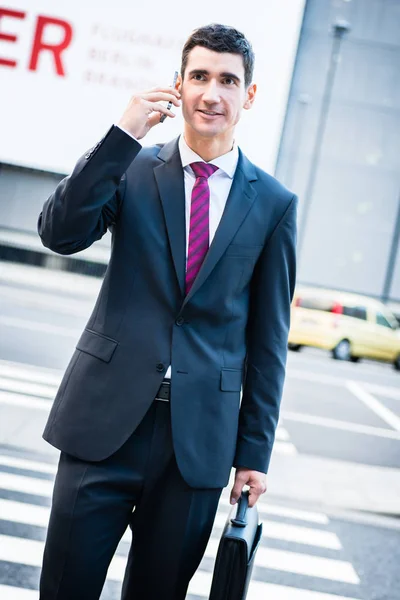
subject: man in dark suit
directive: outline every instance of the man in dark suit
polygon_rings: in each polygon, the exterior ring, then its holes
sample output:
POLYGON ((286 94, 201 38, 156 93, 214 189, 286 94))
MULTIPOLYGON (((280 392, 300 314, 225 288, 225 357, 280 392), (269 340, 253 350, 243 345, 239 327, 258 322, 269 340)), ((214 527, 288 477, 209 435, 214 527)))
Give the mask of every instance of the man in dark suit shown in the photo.
MULTIPOLYGON (((129 524, 134 534, 121 594, 125 600, 182 600, 204 553, 209 538, 222 488, 228 484, 231 467, 237 468, 230 501, 236 502, 244 485, 249 485, 251 507, 266 489, 266 477, 277 424, 286 363, 290 308, 295 282, 296 197, 272 177, 251 163, 234 143, 234 130, 243 109, 251 109, 257 89, 252 80, 254 57, 251 45, 239 31, 219 24, 196 29, 183 48, 181 73, 175 89, 159 88, 133 96, 117 127, 113 125, 103 139, 78 161, 71 175, 62 181, 45 204, 37 226, 44 245, 61 254, 74 254, 112 230, 112 254, 98 299, 61 383, 43 436, 61 452, 41 576, 41 600, 98 600, 116 547, 129 524), (143 148, 138 141, 164 116, 175 116, 165 103, 183 107, 184 134, 167 144, 143 148)), ((111 575, 118 569, 118 560, 111 562, 111 575)))

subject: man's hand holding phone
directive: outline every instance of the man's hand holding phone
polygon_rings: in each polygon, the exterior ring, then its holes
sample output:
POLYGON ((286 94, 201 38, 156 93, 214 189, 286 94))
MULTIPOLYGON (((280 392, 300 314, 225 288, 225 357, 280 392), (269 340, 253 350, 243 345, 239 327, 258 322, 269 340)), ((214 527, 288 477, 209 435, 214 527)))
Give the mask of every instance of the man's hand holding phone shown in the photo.
POLYGON ((180 93, 172 87, 166 88, 155 88, 149 91, 137 94, 132 97, 118 124, 122 128, 126 130, 130 133, 138 140, 144 137, 153 126, 159 123, 162 115, 173 118, 175 115, 168 107, 161 104, 163 102, 168 102, 178 107, 180 106, 180 93))

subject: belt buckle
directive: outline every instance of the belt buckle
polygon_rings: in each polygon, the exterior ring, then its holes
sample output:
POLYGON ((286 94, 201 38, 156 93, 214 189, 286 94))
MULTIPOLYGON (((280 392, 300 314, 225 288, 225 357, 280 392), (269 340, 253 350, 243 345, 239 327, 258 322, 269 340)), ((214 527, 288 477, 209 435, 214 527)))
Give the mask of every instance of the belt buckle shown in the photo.
MULTIPOLYGON (((159 401, 168 402, 170 401, 169 398, 161 398, 157 396, 156 395, 155 400, 159 401)), ((161 386, 164 385, 170 386, 171 384, 170 380, 166 379, 164 381, 163 379, 161 386)))

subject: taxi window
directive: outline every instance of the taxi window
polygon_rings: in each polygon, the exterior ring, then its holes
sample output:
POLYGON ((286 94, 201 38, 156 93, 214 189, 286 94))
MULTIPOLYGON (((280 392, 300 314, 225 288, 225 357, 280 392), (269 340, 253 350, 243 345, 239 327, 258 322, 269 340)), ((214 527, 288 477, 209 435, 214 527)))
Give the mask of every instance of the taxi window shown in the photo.
POLYGON ((329 300, 321 298, 309 297, 298 298, 297 305, 298 307, 317 310, 331 312, 333 306, 333 302, 329 300))
POLYGON ((379 325, 392 329, 392 325, 391 324, 385 317, 382 313, 378 312, 376 314, 376 323, 379 325))
POLYGON ((365 307, 361 306, 343 306, 343 314, 347 316, 349 316, 362 320, 367 320, 367 311, 365 307))

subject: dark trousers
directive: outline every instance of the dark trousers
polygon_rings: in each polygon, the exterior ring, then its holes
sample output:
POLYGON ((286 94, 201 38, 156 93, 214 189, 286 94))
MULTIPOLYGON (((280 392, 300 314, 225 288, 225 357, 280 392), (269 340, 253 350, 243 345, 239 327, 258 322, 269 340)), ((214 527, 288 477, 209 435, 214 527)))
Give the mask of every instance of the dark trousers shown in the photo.
POLYGON ((207 546, 222 489, 193 489, 186 484, 177 467, 173 450, 170 420, 170 406, 168 402, 154 401, 138 428, 125 444, 112 456, 101 462, 86 462, 61 453, 54 490, 52 507, 45 548, 40 586, 40 600, 99 600, 108 569, 118 544, 128 525, 132 528, 132 541, 122 589, 122 600, 182 600, 186 597, 187 587, 201 560, 207 546))

